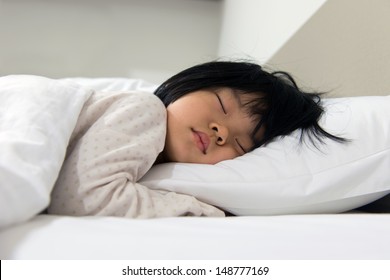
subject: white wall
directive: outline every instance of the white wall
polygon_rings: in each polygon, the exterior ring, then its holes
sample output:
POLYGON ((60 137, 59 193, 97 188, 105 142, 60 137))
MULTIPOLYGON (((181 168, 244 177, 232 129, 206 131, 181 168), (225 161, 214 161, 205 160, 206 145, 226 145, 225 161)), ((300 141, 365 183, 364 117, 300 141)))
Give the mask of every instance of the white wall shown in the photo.
POLYGON ((220 31, 221 1, 192 0, 48 0, 0 0, 0 75, 27 73, 55 77, 87 76, 92 77, 114 76, 139 77, 155 82, 160 82, 174 73, 193 64, 216 58, 220 31))
POLYGON ((304 85, 321 90, 331 90, 335 96, 390 94, 390 30, 390 0, 365 1, 345 0, 229 0, 221 1, 201 0, 0 0, 0 75, 25 73, 56 77, 84 76, 95 77, 112 76, 139 77, 158 83, 180 70, 197 63, 220 57, 253 58, 274 68, 289 71, 304 85))
POLYGON ((223 57, 253 58, 262 63, 268 61, 288 40, 327 0, 224 0, 223 13, 220 44, 218 54, 223 57))

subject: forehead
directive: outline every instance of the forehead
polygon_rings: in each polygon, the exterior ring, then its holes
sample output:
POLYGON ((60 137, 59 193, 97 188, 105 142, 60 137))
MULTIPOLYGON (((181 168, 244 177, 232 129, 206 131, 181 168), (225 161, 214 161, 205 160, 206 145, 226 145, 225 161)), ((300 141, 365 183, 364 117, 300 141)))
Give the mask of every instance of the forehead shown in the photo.
POLYGON ((222 88, 218 88, 212 89, 212 90, 218 93, 223 94, 229 96, 233 98, 238 102, 239 106, 244 108, 254 100, 258 98, 263 96, 259 93, 251 92, 246 92, 242 90, 234 89, 226 87, 220 87, 222 88))
POLYGON ((251 92, 247 92, 240 90, 224 87, 212 90, 223 95, 228 98, 234 99, 234 100, 238 105, 249 117, 254 118, 254 121, 258 120, 259 116, 259 112, 264 110, 266 106, 262 101, 264 96, 260 93, 251 92))

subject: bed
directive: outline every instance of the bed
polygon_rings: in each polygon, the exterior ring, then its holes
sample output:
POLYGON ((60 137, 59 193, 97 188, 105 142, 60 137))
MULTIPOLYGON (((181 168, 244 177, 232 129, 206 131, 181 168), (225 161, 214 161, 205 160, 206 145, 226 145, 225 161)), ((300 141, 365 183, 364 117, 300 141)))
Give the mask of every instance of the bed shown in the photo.
POLYGON ((354 213, 352 214, 314 215, 285 215, 277 216, 216 218, 178 217, 147 220, 134 220, 110 217, 73 217, 40 215, 27 222, 3 230, 1 234, 1 259, 56 259, 60 260, 79 259, 103 260, 107 259, 122 260, 235 260, 350 260, 388 260, 390 256, 388 237, 390 230, 390 214, 372 214, 354 213))
POLYGON ((312 146, 298 145, 299 134, 292 134, 242 157, 212 166, 181 164, 164 164, 151 169, 140 181, 151 189, 164 189, 193 196, 204 202, 221 208, 232 215, 225 217, 171 217, 151 219, 129 219, 114 217, 77 217, 48 215, 43 211, 49 202, 51 189, 61 166, 69 137, 82 107, 92 90, 109 91, 139 90, 152 93, 156 86, 141 80, 121 78, 72 78, 56 80, 50 86, 41 84, 38 77, 22 76, 31 89, 28 93, 24 92, 18 97, 19 107, 14 107, 10 91, 21 91, 9 85, 13 77, 0 77, 1 118, 0 147, 0 208, 1 212, 0 259, 87 259, 166 260, 179 259, 183 260, 206 259, 222 260, 233 259, 272 259, 276 260, 297 259, 320 259, 385 260, 390 258, 390 216, 389 212, 390 174, 390 96, 383 96, 329 99, 323 100, 327 110, 321 124, 333 132, 351 139, 351 144, 326 143, 321 151, 312 146), (36 117, 20 120, 20 115, 31 114, 36 117), (36 139, 26 139, 26 129, 33 135, 36 139), (48 91, 37 99, 33 93, 48 91), (373 207, 358 208, 366 204, 373 207))

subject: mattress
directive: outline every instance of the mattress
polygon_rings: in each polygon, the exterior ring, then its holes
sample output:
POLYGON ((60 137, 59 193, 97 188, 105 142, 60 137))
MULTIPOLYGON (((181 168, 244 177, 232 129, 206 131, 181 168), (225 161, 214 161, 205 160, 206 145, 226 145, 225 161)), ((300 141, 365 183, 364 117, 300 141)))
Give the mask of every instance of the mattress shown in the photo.
POLYGON ((345 259, 356 260, 390 260, 390 214, 349 213, 332 215, 294 215, 214 218, 202 217, 177 217, 146 220, 109 217, 75 217, 39 215, 27 222, 0 231, 0 259, 86 259, 97 260, 101 259, 130 260, 194 260, 198 259, 219 260, 237 259, 254 260, 264 259, 271 260, 341 260, 345 259))

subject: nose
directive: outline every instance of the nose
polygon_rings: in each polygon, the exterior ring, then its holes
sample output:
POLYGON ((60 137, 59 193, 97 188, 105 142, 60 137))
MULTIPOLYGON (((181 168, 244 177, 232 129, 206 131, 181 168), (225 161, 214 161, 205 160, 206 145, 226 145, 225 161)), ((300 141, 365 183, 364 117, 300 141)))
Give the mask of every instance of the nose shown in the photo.
POLYGON ((213 130, 216 138, 216 144, 220 145, 224 145, 227 142, 229 134, 228 129, 227 127, 216 123, 211 123, 213 124, 210 124, 211 129, 213 130))

